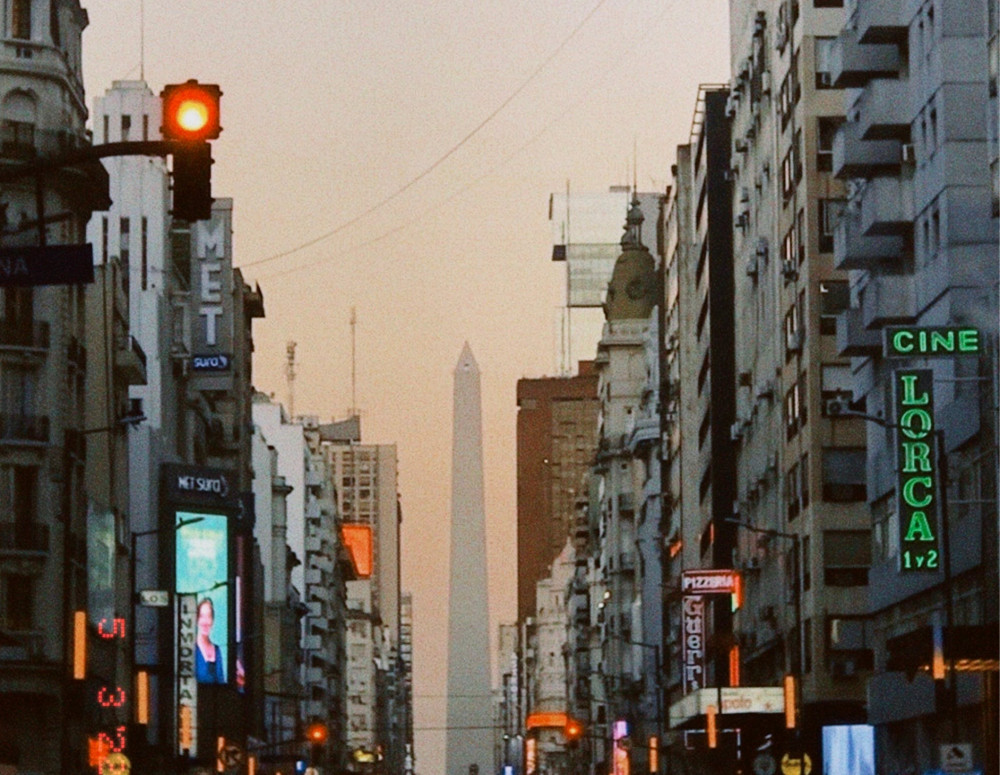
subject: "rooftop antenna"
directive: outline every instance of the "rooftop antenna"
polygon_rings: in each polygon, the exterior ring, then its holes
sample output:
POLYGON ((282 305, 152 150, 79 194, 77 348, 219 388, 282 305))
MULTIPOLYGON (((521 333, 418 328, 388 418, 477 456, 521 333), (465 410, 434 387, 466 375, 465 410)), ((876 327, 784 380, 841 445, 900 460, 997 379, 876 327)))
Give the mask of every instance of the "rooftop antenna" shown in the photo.
POLYGON ((571 242, 570 221, 570 181, 567 177, 566 184, 566 225, 567 267, 567 281, 565 325, 560 327, 565 331, 563 338, 562 369, 563 374, 571 373, 572 355, 572 330, 570 276, 570 268, 569 255, 571 242))
POLYGON ((357 322, 356 309, 352 305, 350 316, 351 344, 351 406, 348 411, 348 416, 358 416, 358 412, 356 398, 356 332, 357 322))
POLYGON ((285 372, 288 391, 288 410, 290 419, 294 419, 294 383, 296 375, 295 366, 295 353, 297 342, 289 340, 286 345, 286 359, 285 372))
POLYGON ((140 80, 144 81, 144 60, 145 56, 144 33, 144 0, 140 0, 140 80))

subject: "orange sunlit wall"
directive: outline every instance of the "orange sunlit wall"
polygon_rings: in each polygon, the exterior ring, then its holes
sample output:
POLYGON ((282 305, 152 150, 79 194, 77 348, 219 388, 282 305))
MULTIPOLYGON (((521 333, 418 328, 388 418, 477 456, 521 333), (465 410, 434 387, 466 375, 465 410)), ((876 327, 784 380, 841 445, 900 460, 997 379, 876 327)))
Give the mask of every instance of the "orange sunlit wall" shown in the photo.
POLYGON ((350 551, 358 578, 370 578, 373 570, 373 543, 371 526, 355 524, 344 524, 342 528, 342 542, 350 551))

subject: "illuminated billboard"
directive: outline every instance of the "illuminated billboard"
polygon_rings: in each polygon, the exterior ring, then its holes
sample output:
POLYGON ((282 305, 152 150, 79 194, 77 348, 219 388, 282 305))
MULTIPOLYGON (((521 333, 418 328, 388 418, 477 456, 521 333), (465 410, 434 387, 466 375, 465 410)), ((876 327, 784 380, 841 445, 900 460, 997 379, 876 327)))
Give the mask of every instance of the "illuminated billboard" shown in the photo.
POLYGON ((176 591, 179 596, 193 596, 196 602, 195 615, 196 633, 194 654, 195 674, 198 683, 226 684, 229 647, 229 518, 223 515, 183 511, 177 511, 175 516, 176 532, 176 591))
POLYGON ((349 550, 357 576, 362 579, 371 577, 373 569, 373 543, 372 528, 366 525, 354 524, 344 524, 341 531, 343 544, 349 550))

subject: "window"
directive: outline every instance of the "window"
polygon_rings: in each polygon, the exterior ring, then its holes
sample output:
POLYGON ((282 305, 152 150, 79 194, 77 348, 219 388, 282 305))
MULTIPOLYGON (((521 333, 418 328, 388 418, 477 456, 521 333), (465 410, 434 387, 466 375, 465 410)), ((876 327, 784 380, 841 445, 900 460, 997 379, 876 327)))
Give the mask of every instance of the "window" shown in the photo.
POLYGON ((0 593, 2 597, 0 601, 0 626, 9 631, 27 631, 32 629, 34 617, 32 578, 26 575, 14 574, 6 574, 0 578, 0 593))
POLYGON ((13 0, 11 7, 11 34, 13 38, 26 40, 31 38, 31 0, 13 0))
POLYGON ((704 444, 709 434, 711 423, 710 407, 706 412, 700 424, 698 438, 699 450, 704 444))
POLYGON ((107 263, 108 259, 109 235, 109 222, 107 216, 102 216, 101 223, 101 263, 107 263))
POLYGON ((701 479, 699 489, 699 502, 703 501, 711 488, 712 467, 710 463, 704 473, 701 479))
POLYGON ((31 287, 8 286, 0 289, 0 300, 3 304, 2 317, 4 323, 15 331, 22 330, 30 330, 34 322, 33 311, 34 293, 31 287))
POLYGON ((838 129, 844 121, 843 117, 818 117, 817 122, 817 171, 832 172, 833 149, 834 141, 838 129))
POLYGON ((123 285, 127 294, 129 287, 128 279, 129 275, 130 247, 130 219, 123 216, 120 220, 119 251, 119 255, 121 264, 122 278, 123 285))
POLYGON ((790 440, 797 434, 800 426, 801 407, 799 402, 800 398, 797 385, 793 385, 786 393, 785 398, 785 416, 786 438, 790 440))
POLYGON ((50 34, 53 45, 57 47, 61 47, 61 34, 58 13, 58 3, 54 1, 50 3, 50 34))
POLYGON ((822 281, 820 285, 820 333, 824 335, 836 335, 836 320, 838 315, 850 307, 850 296, 849 285, 847 281, 822 281))
POLYGON ((825 586, 843 587, 864 586, 868 585, 868 571, 871 564, 871 531, 825 530, 823 536, 824 582, 825 586))
POLYGON ((823 448, 822 453, 822 499, 827 502, 857 502, 866 500, 866 450, 862 448, 823 448))
POLYGON ((846 205, 846 200, 837 198, 833 199, 822 199, 818 200, 819 222, 819 252, 824 253, 831 253, 834 248, 834 235, 837 224, 846 205))
POLYGON ((787 513, 789 521, 794 520, 809 504, 808 454, 801 456, 799 461, 793 464, 786 474, 785 481, 785 492, 787 513))
POLYGON ((141 220, 141 289, 146 291, 148 283, 148 218, 144 215, 141 220))
POLYGON ((149 138, 149 114, 143 114, 142 119, 142 137, 143 141, 147 141, 149 138))
POLYGON ((131 128, 131 116, 127 114, 123 114, 121 117, 121 133, 120 137, 121 141, 128 141, 131 128))
POLYGON ((816 37, 814 41, 815 45, 815 83, 817 89, 827 89, 834 88, 832 76, 832 63, 836 38, 830 37, 816 37))

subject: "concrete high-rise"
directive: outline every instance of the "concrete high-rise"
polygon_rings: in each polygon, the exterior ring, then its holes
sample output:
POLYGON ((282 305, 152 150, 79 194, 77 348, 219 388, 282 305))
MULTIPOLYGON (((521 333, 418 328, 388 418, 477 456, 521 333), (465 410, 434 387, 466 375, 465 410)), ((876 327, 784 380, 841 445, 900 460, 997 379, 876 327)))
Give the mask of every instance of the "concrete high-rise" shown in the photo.
POLYGON ((485 775, 493 770, 489 635, 482 450, 482 430, 479 368, 467 342, 461 353, 454 373, 453 420, 452 497, 448 645, 446 774, 451 775, 485 775))

